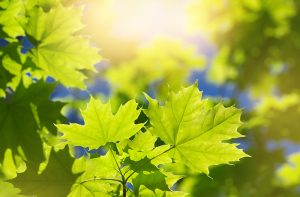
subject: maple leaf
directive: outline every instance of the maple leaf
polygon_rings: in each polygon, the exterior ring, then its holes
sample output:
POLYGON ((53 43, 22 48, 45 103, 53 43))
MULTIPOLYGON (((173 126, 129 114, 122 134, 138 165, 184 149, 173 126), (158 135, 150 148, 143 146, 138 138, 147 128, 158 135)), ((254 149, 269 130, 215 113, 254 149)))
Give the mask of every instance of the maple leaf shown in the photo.
MULTIPOLYGON (((0 143, 0 162, 5 161, 12 163, 16 163, 16 169, 19 163, 20 165, 20 157, 24 160, 39 163, 44 160, 42 141, 39 132, 43 127, 55 135, 56 129, 53 124, 58 120, 62 121, 65 120, 61 113, 61 109, 64 103, 50 101, 49 97, 55 86, 55 84, 46 84, 42 81, 32 85, 27 90, 21 83, 18 87, 15 93, 4 98, 0 99, 0 136, 1 134, 0 143), (7 152, 8 149, 12 152, 7 152), (12 157, 10 159, 6 157, 12 157)), ((16 172, 9 172, 10 176, 5 178, 14 178, 16 172)), ((13 166, 11 169, 15 169, 13 166)), ((0 169, 0 175, 1 173, 1 167, 0 169)))
POLYGON ((130 138, 133 135, 139 131, 143 126, 143 124, 134 124, 135 120, 137 119, 139 115, 141 110, 137 110, 137 103, 133 100, 131 100, 124 105, 123 104, 115 114, 112 113, 110 103, 105 104, 98 100, 91 98, 85 110, 81 112, 85 123, 84 125, 81 125, 73 123, 68 125, 64 124, 60 124, 56 125, 59 131, 63 133, 63 138, 67 140, 70 144, 79 146, 88 147, 91 149, 99 148, 100 146, 104 145, 108 142, 115 142, 130 138))
POLYGON ((68 87, 73 87, 84 88, 84 79, 87 77, 80 71, 87 70, 95 71, 94 64, 98 62, 100 58, 96 49, 90 46, 88 40, 80 36, 73 35, 80 30, 83 26, 80 21, 81 21, 82 9, 80 8, 70 7, 66 8, 60 5, 59 5, 49 11, 50 12, 45 12, 41 7, 34 7, 29 13, 29 17, 28 22, 25 28, 26 34, 27 36, 34 46, 30 51, 30 56, 37 67, 43 70, 45 76, 49 75, 61 82, 64 85, 68 87))
POLYGON ((169 97, 165 105, 161 105, 155 100, 146 95, 149 105, 148 109, 144 111, 149 118, 150 122, 153 127, 150 131, 159 137, 167 144, 172 145, 172 150, 169 151, 169 155, 174 158, 176 162, 183 163, 193 170, 200 172, 209 173, 208 167, 212 165, 223 164, 229 163, 233 161, 238 161, 239 159, 248 156, 244 152, 236 147, 237 145, 224 142, 226 140, 241 137, 243 136, 236 130, 241 124, 240 117, 241 111, 233 107, 225 108, 221 104, 211 107, 205 100, 201 100, 201 93, 197 87, 196 83, 189 87, 181 89, 178 93, 170 93, 169 97))
POLYGON ((8 37, 14 40, 17 36, 21 36, 25 34, 24 30, 21 25, 24 25, 26 21, 24 1, 20 0, 5 0, 0 2, 0 25, 1 29, 0 33, 1 37, 8 37))
POLYGON ((119 169, 120 159, 113 151, 109 151, 106 155, 96 158, 91 159, 82 157, 74 163, 73 168, 80 172, 84 172, 76 181, 73 185, 70 193, 68 197, 74 196, 75 197, 80 195, 81 196, 112 196, 108 194, 111 192, 113 187, 111 184, 115 184, 121 182, 121 178, 119 173, 119 169))
POLYGON ((9 181, 22 190, 21 194, 30 195, 34 195, 47 197, 60 196, 66 196, 70 191, 72 185, 75 181, 78 175, 74 174, 71 167, 73 163, 74 159, 71 157, 67 148, 63 150, 55 151, 53 150, 51 151, 48 163, 46 168, 42 172, 38 174, 36 170, 36 166, 40 163, 30 163, 33 165, 28 165, 28 169, 24 173, 20 174, 16 178, 9 181))

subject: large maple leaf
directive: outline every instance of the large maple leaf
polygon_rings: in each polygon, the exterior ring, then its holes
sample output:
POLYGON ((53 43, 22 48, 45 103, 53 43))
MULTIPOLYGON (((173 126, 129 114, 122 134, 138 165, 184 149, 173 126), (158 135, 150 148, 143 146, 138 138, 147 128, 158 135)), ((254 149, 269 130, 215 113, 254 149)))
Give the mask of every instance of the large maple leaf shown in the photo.
POLYGON ((164 106, 160 105, 159 102, 147 96, 149 103, 149 108, 145 112, 150 119, 150 122, 153 127, 150 131, 162 139, 167 144, 173 145, 168 154, 178 162, 183 163, 193 170, 200 172, 209 173, 208 167, 212 165, 223 164, 238 160, 243 157, 247 156, 242 150, 238 149, 236 144, 231 144, 223 141, 243 136, 237 132, 237 128, 241 125, 240 117, 241 111, 233 107, 225 108, 221 104, 211 107, 206 101, 201 99, 202 94, 197 87, 196 83, 189 87, 181 89, 178 93, 170 93, 169 97, 164 106))

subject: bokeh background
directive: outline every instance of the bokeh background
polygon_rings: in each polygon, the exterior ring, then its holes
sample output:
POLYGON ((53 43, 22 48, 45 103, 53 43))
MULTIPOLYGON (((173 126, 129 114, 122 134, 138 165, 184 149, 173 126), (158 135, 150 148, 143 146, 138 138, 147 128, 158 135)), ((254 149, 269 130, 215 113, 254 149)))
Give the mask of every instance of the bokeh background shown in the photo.
MULTIPOLYGON (((235 141, 251 156, 233 165, 211 167, 210 177, 201 174, 195 175, 178 168, 177 173, 187 173, 191 175, 179 182, 175 187, 190 193, 194 196, 239 197, 300 196, 300 51, 300 1, 295 0, 123 0, 89 0, 75 2, 84 7, 83 21, 86 25, 82 32, 91 38, 91 44, 101 48, 102 61, 96 65, 97 73, 90 73, 87 81, 88 91, 69 89, 59 85, 52 95, 52 100, 67 100, 70 104, 63 110, 70 122, 83 123, 77 109, 82 108, 90 95, 111 101, 116 107, 132 98, 136 98, 142 105, 145 101, 142 92, 146 92, 151 95, 161 99, 165 98, 168 89, 176 91, 181 87, 198 81, 199 89, 203 91, 204 96, 216 102, 221 102, 228 106, 233 105, 243 109, 243 126, 240 131, 245 137, 235 141)), ((84 154, 86 150, 78 147, 77 156, 84 154)))

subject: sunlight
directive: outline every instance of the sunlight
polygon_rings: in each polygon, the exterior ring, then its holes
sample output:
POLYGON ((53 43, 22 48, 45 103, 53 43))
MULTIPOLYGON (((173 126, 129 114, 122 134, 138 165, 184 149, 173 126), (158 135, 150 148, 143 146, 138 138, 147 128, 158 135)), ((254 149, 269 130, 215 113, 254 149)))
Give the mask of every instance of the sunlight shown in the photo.
POLYGON ((186 8, 187 0, 183 1, 157 0, 148 1, 129 0, 117 1, 94 2, 89 5, 86 20, 89 25, 89 31, 104 35, 108 30, 110 34, 119 39, 135 40, 139 42, 148 41, 158 36, 179 37, 183 37, 187 35, 187 24, 186 8))

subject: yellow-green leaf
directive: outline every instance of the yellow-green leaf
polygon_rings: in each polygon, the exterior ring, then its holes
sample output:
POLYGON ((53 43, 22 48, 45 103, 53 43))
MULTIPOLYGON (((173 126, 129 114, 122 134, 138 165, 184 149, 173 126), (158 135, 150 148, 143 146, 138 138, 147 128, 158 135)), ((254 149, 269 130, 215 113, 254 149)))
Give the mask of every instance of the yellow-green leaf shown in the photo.
POLYGON ((143 126, 143 124, 135 124, 135 121, 138 117, 140 113, 140 110, 137 110, 137 103, 133 100, 131 100, 124 105, 121 106, 116 114, 113 114, 112 112, 110 103, 103 103, 99 100, 91 98, 88 104, 86 109, 82 111, 82 115, 85 123, 84 125, 74 124, 61 124, 57 125, 58 130, 64 134, 63 137, 65 139, 71 144, 79 146, 88 147, 92 149, 97 148, 104 145, 108 142, 115 142, 130 138, 133 135, 139 131, 143 126))
POLYGON ((241 111, 233 107, 225 108, 221 104, 211 107, 205 100, 201 100, 201 93, 197 87, 196 83, 189 87, 181 89, 178 93, 171 92, 168 99, 164 105, 160 105, 157 101, 147 96, 149 103, 149 108, 145 112, 149 118, 152 126, 151 132, 160 137, 166 144, 170 144, 174 148, 169 152, 176 162, 183 163, 193 170, 200 172, 209 173, 208 167, 212 165, 227 164, 233 161, 237 161, 241 158, 247 156, 243 151, 237 148, 237 144, 232 144, 223 141, 243 136, 237 132, 237 128, 241 125, 240 117, 241 111))

